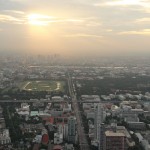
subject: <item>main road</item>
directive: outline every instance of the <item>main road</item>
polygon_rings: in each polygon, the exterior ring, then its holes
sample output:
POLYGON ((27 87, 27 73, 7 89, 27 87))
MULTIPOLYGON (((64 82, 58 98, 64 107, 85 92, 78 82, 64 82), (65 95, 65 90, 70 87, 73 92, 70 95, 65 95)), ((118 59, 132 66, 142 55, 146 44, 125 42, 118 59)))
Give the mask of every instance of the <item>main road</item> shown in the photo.
POLYGON ((78 101, 76 95, 74 91, 75 90, 73 85, 72 80, 68 72, 68 86, 70 95, 72 98, 72 107, 73 107, 77 122, 77 129, 79 141, 80 146, 80 150, 90 150, 90 149, 86 135, 84 129, 82 120, 81 115, 79 108, 78 101))

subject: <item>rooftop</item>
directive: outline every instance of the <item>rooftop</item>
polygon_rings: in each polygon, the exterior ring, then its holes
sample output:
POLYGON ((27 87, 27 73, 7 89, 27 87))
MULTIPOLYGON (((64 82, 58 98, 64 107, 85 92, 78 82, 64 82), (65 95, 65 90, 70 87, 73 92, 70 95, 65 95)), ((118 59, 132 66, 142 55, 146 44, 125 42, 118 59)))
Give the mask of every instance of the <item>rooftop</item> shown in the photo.
POLYGON ((126 135, 123 133, 114 132, 110 131, 106 131, 105 134, 108 138, 108 136, 113 137, 111 136, 115 137, 113 136, 118 137, 124 137, 126 135))

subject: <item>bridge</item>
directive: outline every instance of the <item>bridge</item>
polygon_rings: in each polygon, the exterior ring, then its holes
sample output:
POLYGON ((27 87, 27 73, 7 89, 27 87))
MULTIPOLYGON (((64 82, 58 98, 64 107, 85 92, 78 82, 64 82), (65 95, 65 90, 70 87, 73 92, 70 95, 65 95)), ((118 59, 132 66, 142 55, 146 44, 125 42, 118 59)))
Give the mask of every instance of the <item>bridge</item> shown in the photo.
MULTIPOLYGON (((56 101, 48 100, 0 100, 0 103, 66 103, 64 102, 68 103, 72 103, 72 101, 60 100, 61 101, 57 100, 59 101, 55 100, 56 101)), ((105 103, 103 104, 112 103, 117 103, 122 101, 85 101, 79 100, 73 103, 105 103)))

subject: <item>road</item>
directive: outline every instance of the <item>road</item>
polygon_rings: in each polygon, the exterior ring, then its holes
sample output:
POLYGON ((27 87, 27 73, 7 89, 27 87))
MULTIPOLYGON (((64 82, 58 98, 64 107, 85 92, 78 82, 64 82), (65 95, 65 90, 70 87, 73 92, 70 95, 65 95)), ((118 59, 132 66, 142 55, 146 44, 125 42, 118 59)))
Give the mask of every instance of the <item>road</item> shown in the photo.
POLYGON ((90 150, 90 149, 87 139, 84 129, 82 120, 81 115, 79 108, 78 102, 75 92, 74 94, 74 89, 73 85, 72 80, 69 74, 68 75, 68 84, 70 96, 72 97, 72 107, 73 107, 77 122, 77 129, 79 141, 80 146, 80 150, 90 150))
MULTIPOLYGON (((2 99, 1 98, 0 103, 34 103, 38 102, 45 103, 60 103, 65 102, 64 100, 60 100, 56 101, 55 99, 55 101, 49 100, 6 100, 2 99)), ((99 103, 98 101, 78 101, 75 103, 99 103)), ((115 103, 114 102, 110 102, 107 101, 103 102, 100 103, 115 103)), ((65 101, 67 102, 69 101, 65 101)))

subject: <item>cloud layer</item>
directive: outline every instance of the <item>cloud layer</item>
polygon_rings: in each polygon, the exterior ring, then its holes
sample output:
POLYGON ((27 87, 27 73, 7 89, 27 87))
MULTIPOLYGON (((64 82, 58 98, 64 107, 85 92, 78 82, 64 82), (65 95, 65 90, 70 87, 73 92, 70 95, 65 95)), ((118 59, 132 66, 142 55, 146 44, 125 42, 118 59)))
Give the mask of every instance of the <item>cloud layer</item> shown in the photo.
POLYGON ((115 54, 124 52, 128 52, 128 53, 137 51, 146 52, 150 49, 150 44, 147 42, 150 37, 150 1, 148 0, 77 0, 41 0, 32 0, 32 2, 27 0, 1 0, 0 3, 0 51, 5 50, 24 50, 33 51, 39 53, 41 49, 46 49, 46 53, 49 49, 50 52, 55 51, 62 53, 76 53, 82 50, 84 55, 93 52, 101 54, 115 54), (137 37, 134 41, 134 43, 139 43, 134 46, 131 44, 126 45, 127 41, 133 38, 133 35, 137 37), (21 44, 17 44, 19 39, 21 44), (145 49, 140 50, 141 46, 145 49))

